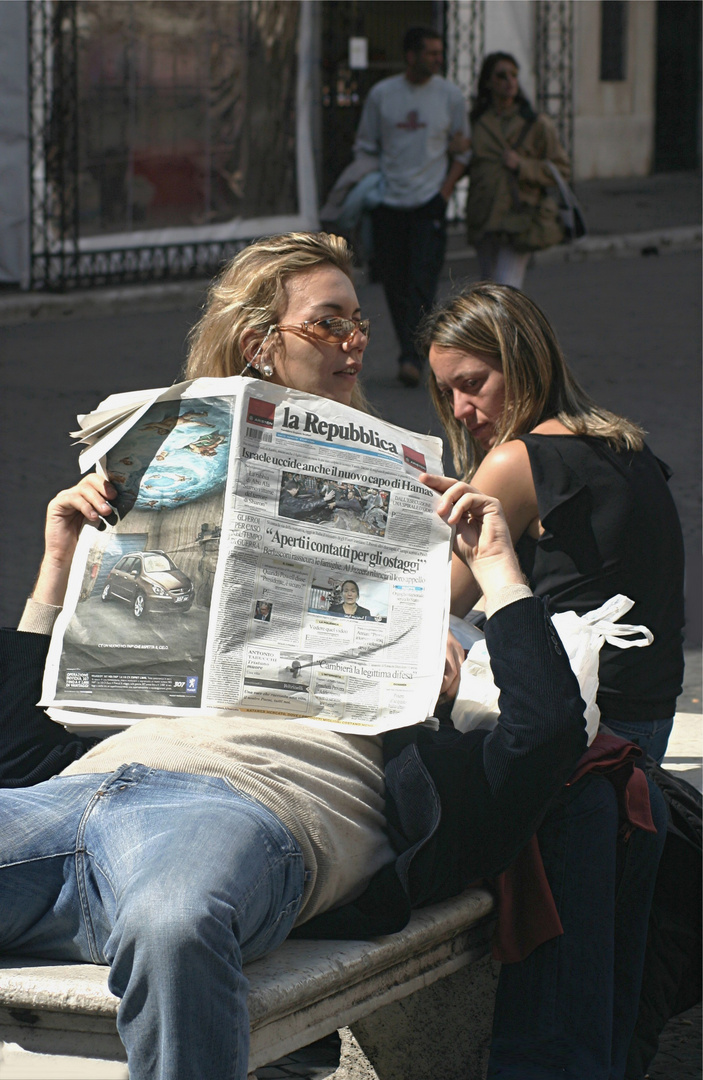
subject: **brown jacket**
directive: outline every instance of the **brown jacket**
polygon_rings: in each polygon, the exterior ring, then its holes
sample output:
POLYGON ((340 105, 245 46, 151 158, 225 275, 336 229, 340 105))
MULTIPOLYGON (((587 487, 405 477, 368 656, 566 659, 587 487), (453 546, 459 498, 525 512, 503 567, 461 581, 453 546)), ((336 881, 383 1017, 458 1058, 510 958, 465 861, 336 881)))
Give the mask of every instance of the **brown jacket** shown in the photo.
MULTIPOLYGON (((472 137, 473 154, 469 169, 470 185, 467 209, 467 229, 469 242, 475 242, 488 232, 517 231, 512 220, 515 214, 514 192, 522 203, 535 207, 545 200, 546 188, 554 186, 554 180, 544 162, 552 161, 566 181, 570 176, 570 164, 564 148, 560 144, 552 121, 542 113, 537 117, 517 149, 521 162, 517 172, 512 172, 503 163, 503 152, 517 144, 526 122, 516 108, 507 114, 500 115, 490 106, 473 126, 472 137)), ((555 233, 552 243, 559 243, 562 237, 555 203, 553 209, 555 233)))

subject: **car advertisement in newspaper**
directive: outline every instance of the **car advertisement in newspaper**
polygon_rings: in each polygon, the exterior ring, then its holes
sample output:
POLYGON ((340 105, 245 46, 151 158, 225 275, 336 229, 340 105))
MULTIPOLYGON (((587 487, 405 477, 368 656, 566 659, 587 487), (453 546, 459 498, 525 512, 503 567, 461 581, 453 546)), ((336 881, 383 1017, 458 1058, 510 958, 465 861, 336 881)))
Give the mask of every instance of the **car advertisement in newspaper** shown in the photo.
POLYGON ((280 717, 341 731, 371 734, 424 721, 436 701, 442 677, 447 624, 451 530, 433 513, 438 498, 417 479, 422 472, 441 472, 441 440, 405 430, 338 403, 250 378, 202 379, 161 391, 115 396, 81 421, 84 469, 96 463, 116 488, 115 511, 102 530, 84 527, 74 559, 65 606, 56 624, 47 662, 42 700, 53 718, 74 729, 114 729, 147 715, 237 714, 280 717))

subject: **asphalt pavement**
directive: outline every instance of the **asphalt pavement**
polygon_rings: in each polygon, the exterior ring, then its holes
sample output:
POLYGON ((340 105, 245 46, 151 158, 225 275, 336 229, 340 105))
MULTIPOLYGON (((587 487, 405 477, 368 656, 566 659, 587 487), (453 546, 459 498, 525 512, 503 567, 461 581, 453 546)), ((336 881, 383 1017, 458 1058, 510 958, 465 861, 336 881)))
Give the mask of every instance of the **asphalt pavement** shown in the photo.
MULTIPOLYGON (((700 178, 690 173, 630 180, 592 181, 577 187, 591 230, 586 243, 539 256, 528 272, 524 290, 542 306, 556 328, 569 361, 579 380, 599 403, 643 423, 654 452, 674 469, 671 485, 683 525, 687 558, 686 678, 670 765, 693 779, 700 778, 701 643, 701 331, 700 178)), ((108 393, 169 384, 178 378, 185 355, 187 332, 198 316, 205 292, 205 282, 99 290, 62 296, 0 295, 0 378, 3 388, 0 416, 1 499, 4 527, 0 536, 0 625, 16 625, 41 555, 43 512, 49 497, 77 480, 77 452, 65 433, 74 428, 76 414, 89 411, 108 393)), ((397 348, 381 287, 359 272, 358 289, 363 311, 373 320, 372 338, 365 359, 365 385, 376 410, 387 419, 413 429, 441 435, 424 387, 408 390, 395 381, 397 348)), ((650 1072, 651 1080, 687 1080, 701 1076, 701 1023, 700 1007, 670 1023, 650 1072)), ((124 1067, 42 1061, 7 1048, 0 1060, 0 1079, 127 1076, 124 1067)), ((442 283, 443 295, 478 277, 477 264, 458 231, 454 231, 442 283)), ((369 1075, 362 1070, 343 1074, 351 1080, 369 1075)))

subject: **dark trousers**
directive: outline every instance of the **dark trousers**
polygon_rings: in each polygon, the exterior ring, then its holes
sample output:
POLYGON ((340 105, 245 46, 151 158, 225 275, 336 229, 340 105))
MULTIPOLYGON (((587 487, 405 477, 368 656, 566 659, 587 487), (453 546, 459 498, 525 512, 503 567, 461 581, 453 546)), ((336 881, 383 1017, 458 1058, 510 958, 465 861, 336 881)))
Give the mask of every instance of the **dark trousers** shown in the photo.
POLYGON ((660 791, 650 783, 650 802, 657 835, 635 829, 626 842, 618 838, 619 822, 614 789, 606 778, 594 775, 564 789, 538 832, 540 850, 565 934, 543 944, 522 962, 502 966, 499 982, 488 1077, 495 1080, 623 1080, 628 1049, 637 1018, 649 914, 656 873, 666 833, 666 809, 660 791))
POLYGON ((413 209, 399 209, 383 205, 373 210, 374 243, 376 266, 383 285, 394 328, 401 347, 399 363, 410 363, 420 368, 423 361, 415 349, 414 336, 422 317, 433 305, 443 264, 446 246, 446 204, 439 192, 429 203, 413 209))

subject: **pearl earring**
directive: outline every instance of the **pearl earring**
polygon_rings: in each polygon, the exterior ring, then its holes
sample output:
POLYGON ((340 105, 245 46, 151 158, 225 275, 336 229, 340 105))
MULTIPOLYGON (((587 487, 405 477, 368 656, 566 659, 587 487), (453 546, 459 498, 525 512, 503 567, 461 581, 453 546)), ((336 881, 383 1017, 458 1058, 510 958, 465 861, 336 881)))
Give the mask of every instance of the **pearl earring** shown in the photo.
POLYGON ((256 370, 265 377, 271 377, 274 371, 273 367, 268 360, 264 360, 257 365, 254 362, 262 351, 270 335, 275 328, 275 324, 271 324, 268 329, 265 336, 254 354, 248 362, 241 373, 243 376, 249 368, 256 370))

